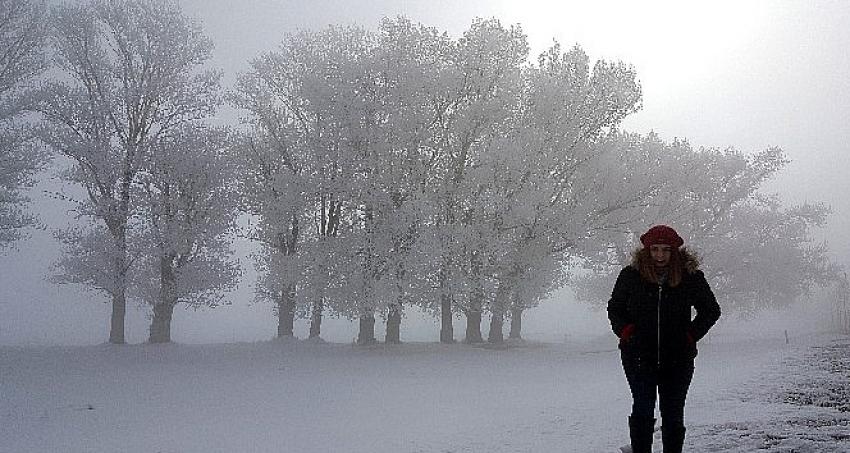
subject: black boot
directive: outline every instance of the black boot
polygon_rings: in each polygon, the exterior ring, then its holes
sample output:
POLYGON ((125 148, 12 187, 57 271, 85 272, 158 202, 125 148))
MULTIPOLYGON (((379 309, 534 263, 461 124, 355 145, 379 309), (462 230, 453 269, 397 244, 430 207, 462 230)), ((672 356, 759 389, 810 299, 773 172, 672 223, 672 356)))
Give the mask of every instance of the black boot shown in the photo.
POLYGON ((645 417, 629 416, 629 423, 632 453, 651 453, 653 438, 655 419, 650 417, 645 417))
POLYGON ((678 425, 680 426, 672 425, 673 426, 662 425, 661 429, 662 435, 663 453, 682 453, 686 429, 684 426, 678 425))

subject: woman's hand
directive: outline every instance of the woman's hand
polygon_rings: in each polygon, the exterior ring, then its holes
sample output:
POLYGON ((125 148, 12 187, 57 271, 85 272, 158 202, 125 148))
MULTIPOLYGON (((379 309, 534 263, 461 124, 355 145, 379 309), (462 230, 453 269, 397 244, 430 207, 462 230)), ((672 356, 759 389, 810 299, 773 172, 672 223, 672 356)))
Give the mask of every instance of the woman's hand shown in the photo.
POLYGON ((635 329, 635 324, 627 324, 621 331, 619 335, 620 340, 620 344, 624 344, 628 342, 631 337, 634 333, 635 329))

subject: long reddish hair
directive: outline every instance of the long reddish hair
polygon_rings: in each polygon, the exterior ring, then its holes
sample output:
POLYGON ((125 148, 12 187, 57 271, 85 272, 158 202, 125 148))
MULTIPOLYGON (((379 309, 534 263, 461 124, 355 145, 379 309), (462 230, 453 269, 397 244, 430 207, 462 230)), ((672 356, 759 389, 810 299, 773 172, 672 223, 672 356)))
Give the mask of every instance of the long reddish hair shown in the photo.
MULTIPOLYGON (((685 270, 683 252, 680 248, 672 249, 668 266, 667 284, 671 287, 676 287, 681 283, 685 270)), ((642 278, 647 281, 658 285, 658 277, 656 274, 656 269, 652 261, 649 248, 640 248, 635 253, 635 262, 642 278)))

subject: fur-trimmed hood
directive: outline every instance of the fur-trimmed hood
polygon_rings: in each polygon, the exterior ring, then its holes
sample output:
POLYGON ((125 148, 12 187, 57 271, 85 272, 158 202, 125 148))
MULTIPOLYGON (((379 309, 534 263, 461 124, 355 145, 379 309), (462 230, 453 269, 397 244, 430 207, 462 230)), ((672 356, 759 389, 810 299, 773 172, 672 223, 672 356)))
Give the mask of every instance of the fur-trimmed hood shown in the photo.
MULTIPOLYGON (((700 260, 697 254, 686 247, 682 247, 678 249, 680 256, 680 262, 682 263, 685 270, 688 274, 692 274, 699 270, 700 260)), ((632 259, 630 266, 640 271, 641 260, 649 257, 648 253, 640 253, 644 248, 637 248, 632 253, 632 259)))

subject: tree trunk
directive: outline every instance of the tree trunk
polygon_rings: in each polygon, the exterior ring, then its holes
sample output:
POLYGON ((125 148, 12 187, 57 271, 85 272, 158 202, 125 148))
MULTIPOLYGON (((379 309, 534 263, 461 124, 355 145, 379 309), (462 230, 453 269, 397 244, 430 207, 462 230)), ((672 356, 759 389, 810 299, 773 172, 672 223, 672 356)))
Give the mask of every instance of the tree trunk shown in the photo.
POLYGON ((119 294, 113 294, 112 301, 111 326, 110 330, 109 343, 114 344, 125 344, 125 327, 126 299, 123 289, 119 294))
POLYGON ((485 294, 481 278, 481 261, 478 252, 473 252, 471 260, 473 278, 474 280, 474 286, 470 295, 470 308, 466 312, 466 334, 464 342, 470 344, 484 343, 481 331, 482 308, 484 303, 485 294))
POLYGON ((127 285, 128 260, 127 251, 127 224, 129 216, 130 196, 130 187, 135 173, 125 155, 122 159, 122 175, 119 181, 120 187, 119 191, 120 199, 116 210, 103 218, 114 241, 114 245, 118 251, 118 255, 114 263, 116 275, 119 280, 119 286, 118 294, 113 294, 113 301, 110 336, 109 342, 113 344, 125 344, 126 291, 127 285))
POLYGON ((452 299, 448 294, 443 294, 441 297, 441 319, 440 342, 443 343, 453 343, 455 342, 453 334, 452 299))
POLYGON ((160 285, 159 300, 153 307, 153 317, 150 328, 149 335, 149 343, 167 343, 171 341, 171 324, 174 306, 177 302, 175 295, 175 284, 176 279, 173 261, 175 255, 165 254, 160 256, 159 263, 160 285))
POLYGON ((119 254, 114 263, 114 271, 120 282, 120 287, 117 294, 112 294, 112 307, 109 343, 114 344, 125 344, 126 293, 126 264, 127 260, 126 253, 126 233, 123 226, 119 226, 114 229, 110 228, 119 254))
POLYGON ((488 337, 488 342, 492 344, 500 344, 504 342, 503 326, 504 322, 504 316, 507 298, 510 293, 509 289, 504 281, 500 281, 496 296, 491 309, 491 314, 490 329, 488 337))
POLYGON ((513 308, 511 311, 511 321, 509 337, 511 339, 517 340, 521 340, 522 317, 523 309, 521 308, 513 308))
POLYGON ((490 328, 488 338, 488 342, 492 344, 500 344, 504 342, 503 327, 504 322, 503 319, 503 312, 500 310, 494 310, 491 315, 490 328))
POLYGON ((400 304, 393 304, 389 306, 386 327, 385 343, 396 344, 400 344, 400 329, 402 318, 402 308, 400 304))
POLYGON ((368 345, 376 343, 374 332, 375 322, 375 318, 373 314, 370 313, 361 315, 359 325, 359 331, 357 341, 357 345, 368 345))
POLYGON ((482 311, 479 309, 472 309, 467 311, 466 316, 467 323, 466 324, 466 335, 464 341, 465 343, 472 344, 483 343, 483 338, 481 332, 482 311))
POLYGON ((440 303, 441 324, 440 335, 440 343, 454 343, 453 329, 452 308, 453 297, 448 294, 447 285, 447 265, 445 258, 439 273, 440 303))
POLYGON ((173 316, 174 304, 170 303, 158 303, 153 306, 153 316, 149 333, 149 343, 167 343, 171 342, 171 324, 173 316))
POLYGON ((319 338, 321 333, 321 328, 323 312, 323 298, 320 297, 316 299, 313 305, 311 313, 311 321, 309 333, 309 338, 319 338))
POLYGON ((295 310, 294 285, 289 285, 289 287, 285 289, 280 293, 280 297, 278 303, 278 321, 277 338, 294 337, 294 326, 295 310))

